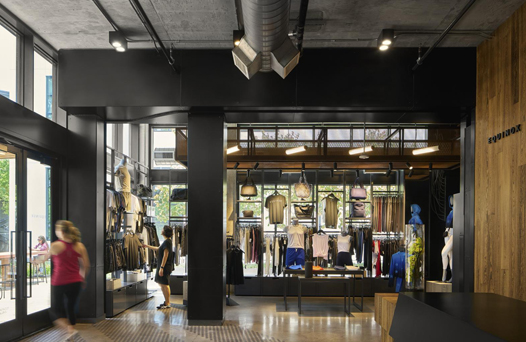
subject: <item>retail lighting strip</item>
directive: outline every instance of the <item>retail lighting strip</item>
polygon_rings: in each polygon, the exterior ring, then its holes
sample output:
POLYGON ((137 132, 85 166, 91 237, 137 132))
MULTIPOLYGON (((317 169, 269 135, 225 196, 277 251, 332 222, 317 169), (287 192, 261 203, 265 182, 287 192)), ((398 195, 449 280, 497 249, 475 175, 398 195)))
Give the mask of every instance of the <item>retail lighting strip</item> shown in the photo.
POLYGON ((437 145, 438 146, 434 146, 418 149, 416 149, 412 151, 413 155, 418 155, 435 152, 439 151, 439 146, 437 145))
POLYGON ((228 148, 227 147, 226 153, 227 155, 230 154, 240 151, 240 149, 238 145, 235 145, 235 146, 228 148))
POLYGON ((308 149, 307 148, 306 146, 300 146, 298 147, 297 147, 289 149, 286 150, 286 154, 289 155, 297 153, 304 152, 308 149))
POLYGON ((349 155, 354 155, 362 153, 371 152, 373 151, 374 147, 372 146, 367 146, 364 148, 358 148, 349 150, 349 155))

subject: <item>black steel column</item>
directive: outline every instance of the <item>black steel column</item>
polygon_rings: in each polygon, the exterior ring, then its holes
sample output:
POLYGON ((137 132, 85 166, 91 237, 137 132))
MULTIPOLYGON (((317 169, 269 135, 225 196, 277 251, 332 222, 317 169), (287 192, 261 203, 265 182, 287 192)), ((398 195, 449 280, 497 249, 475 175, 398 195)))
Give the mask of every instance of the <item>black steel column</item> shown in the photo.
POLYGON ((224 113, 218 111, 213 113, 209 111, 194 111, 188 116, 188 214, 189 218, 188 239, 188 314, 189 324, 198 325, 214 325, 221 324, 224 318, 225 304, 225 290, 226 262, 225 258, 226 242, 226 130, 224 113))
POLYGON ((67 190, 68 196, 67 219, 72 221, 81 232, 81 238, 88 252, 91 265, 90 273, 87 279, 87 288, 81 295, 79 309, 79 317, 85 321, 93 322, 104 317, 105 277, 104 268, 105 226, 105 151, 104 122, 94 116, 68 116, 68 127, 71 132, 68 149, 68 169, 67 190))

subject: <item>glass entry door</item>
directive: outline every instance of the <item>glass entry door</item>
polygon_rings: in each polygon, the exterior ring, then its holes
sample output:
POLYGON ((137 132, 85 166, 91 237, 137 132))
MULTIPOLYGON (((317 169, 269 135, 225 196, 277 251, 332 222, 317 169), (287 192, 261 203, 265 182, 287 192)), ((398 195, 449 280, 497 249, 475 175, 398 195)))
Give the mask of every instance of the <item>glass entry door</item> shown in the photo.
POLYGON ((50 322, 48 310, 51 302, 50 275, 51 270, 50 261, 39 260, 49 247, 52 233, 51 227, 54 218, 53 207, 53 183, 52 160, 42 155, 16 148, 11 145, 0 145, 0 332, 0 341, 8 341, 31 333, 47 326, 50 322))

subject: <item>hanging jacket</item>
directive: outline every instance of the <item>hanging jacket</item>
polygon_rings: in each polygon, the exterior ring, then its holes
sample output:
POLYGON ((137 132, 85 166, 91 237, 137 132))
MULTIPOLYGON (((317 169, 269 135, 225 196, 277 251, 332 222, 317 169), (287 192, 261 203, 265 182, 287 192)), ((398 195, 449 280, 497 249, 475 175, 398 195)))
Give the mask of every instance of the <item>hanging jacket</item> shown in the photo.
POLYGON ((394 285, 395 277, 396 279, 396 286, 395 291, 400 292, 402 286, 403 280, 405 277, 405 264, 406 252, 398 252, 393 254, 391 258, 391 262, 389 275, 389 279, 388 286, 391 287, 394 285))

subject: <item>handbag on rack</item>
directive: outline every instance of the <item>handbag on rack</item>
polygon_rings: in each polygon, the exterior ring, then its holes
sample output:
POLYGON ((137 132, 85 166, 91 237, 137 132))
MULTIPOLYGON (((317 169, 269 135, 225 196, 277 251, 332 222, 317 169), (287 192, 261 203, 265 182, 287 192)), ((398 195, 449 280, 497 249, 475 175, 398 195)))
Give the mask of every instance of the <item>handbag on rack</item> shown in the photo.
POLYGON ((354 202, 352 208, 352 217, 365 217, 365 204, 362 202, 354 202))
POLYGON ((152 189, 142 184, 139 184, 138 187, 137 193, 139 197, 152 197, 153 194, 152 189))
POLYGON ((241 193, 239 194, 243 197, 256 197, 257 195, 257 188, 254 183, 254 182, 250 176, 248 176, 245 180, 245 181, 241 188, 241 193), (248 182, 250 179, 251 184, 248 184, 248 182))
POLYGON ((364 200, 367 198, 367 192, 365 188, 364 187, 362 182, 359 183, 360 187, 358 187, 359 178, 356 178, 356 179, 351 189, 350 196, 351 199, 364 200))
POLYGON ((297 197, 301 199, 308 198, 310 197, 312 188, 312 185, 308 184, 306 177, 303 171, 302 170, 299 182, 294 184, 295 193, 297 197))
POLYGON ((188 189, 184 188, 174 188, 170 197, 170 200, 173 201, 183 201, 188 199, 188 189))
POLYGON ((314 211, 314 205, 301 205, 295 204, 294 207, 295 214, 296 218, 301 219, 311 219, 314 211))
POLYGON ((243 213, 243 217, 249 218, 247 217, 253 217, 253 213, 255 213, 251 210, 243 210, 242 213, 243 213))

